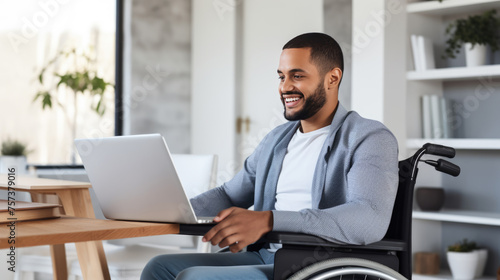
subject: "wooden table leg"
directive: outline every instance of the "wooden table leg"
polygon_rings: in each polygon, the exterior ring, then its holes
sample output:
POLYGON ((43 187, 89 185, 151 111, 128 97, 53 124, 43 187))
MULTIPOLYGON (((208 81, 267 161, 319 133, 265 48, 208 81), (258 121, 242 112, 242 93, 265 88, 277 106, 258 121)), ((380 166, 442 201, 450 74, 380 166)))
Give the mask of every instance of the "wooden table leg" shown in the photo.
MULTIPOLYGON (((109 270, 107 264, 102 243, 101 241, 93 241, 91 242, 85 242, 75 243, 78 257, 84 280, 85 279, 98 280, 110 280, 109 270)), ((57 190, 56 192, 60 199, 67 215, 79 217, 96 218, 92 206, 90 194, 88 189, 67 189, 65 190, 57 190)))
MULTIPOLYGON (((67 264, 65 246, 64 244, 60 244, 56 245, 50 245, 50 252, 52 261, 53 273, 53 280, 67 280, 68 276, 67 264)), ((59 203, 59 201, 47 201, 46 195, 38 193, 31 193, 31 198, 33 202, 59 203)), ((57 200, 57 197, 54 198, 57 200)))
POLYGON ((67 264, 66 259, 65 245, 63 244, 59 244, 57 245, 51 245, 50 248, 52 260, 53 274, 53 279, 56 280, 67 280, 68 276, 67 264))

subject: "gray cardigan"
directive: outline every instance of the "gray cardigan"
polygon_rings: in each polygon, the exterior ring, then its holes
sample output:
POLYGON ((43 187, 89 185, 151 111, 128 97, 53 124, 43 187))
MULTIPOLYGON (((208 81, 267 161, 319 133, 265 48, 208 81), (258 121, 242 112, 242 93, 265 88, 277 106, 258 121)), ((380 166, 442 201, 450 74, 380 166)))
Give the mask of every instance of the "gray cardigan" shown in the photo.
POLYGON ((231 180, 216 188, 195 197, 191 201, 196 214, 202 216, 215 216, 219 211, 234 206, 245 208, 253 206, 256 211, 273 210, 273 231, 285 231, 312 234, 337 243, 360 244, 368 244, 382 239, 386 232, 390 220, 398 183, 398 160, 397 141, 391 132, 379 122, 362 118, 357 112, 348 111, 339 104, 328 135, 320 153, 315 170, 312 188, 312 209, 304 209, 300 211, 275 211, 276 188, 283 160, 286 153, 288 144, 299 125, 299 121, 288 122, 273 129, 261 142, 253 153, 246 160, 242 169, 231 180))

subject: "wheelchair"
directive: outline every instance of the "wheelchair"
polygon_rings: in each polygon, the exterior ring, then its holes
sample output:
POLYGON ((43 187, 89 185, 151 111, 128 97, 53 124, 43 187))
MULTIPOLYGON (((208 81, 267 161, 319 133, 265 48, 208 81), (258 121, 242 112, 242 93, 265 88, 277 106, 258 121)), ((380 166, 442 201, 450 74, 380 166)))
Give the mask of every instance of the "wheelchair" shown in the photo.
MULTIPOLYGON (((455 150, 450 147, 427 143, 412 156, 399 162, 399 181, 397 194, 389 227, 385 236, 381 241, 365 245, 344 245, 336 244, 315 236, 305 234, 286 232, 270 232, 256 243, 249 246, 247 250, 254 250, 262 248, 262 244, 277 243, 282 244, 282 248, 276 252, 274 266, 274 279, 309 279, 313 280, 328 279, 379 279, 396 280, 411 279, 411 233, 412 223, 413 193, 417 175, 419 162, 423 162, 432 166, 438 171, 457 177, 460 173, 460 167, 441 158, 434 160, 424 160, 421 156, 428 155, 451 158, 455 157, 455 150)), ((210 229, 210 225, 180 225, 180 234, 202 235, 210 229)))

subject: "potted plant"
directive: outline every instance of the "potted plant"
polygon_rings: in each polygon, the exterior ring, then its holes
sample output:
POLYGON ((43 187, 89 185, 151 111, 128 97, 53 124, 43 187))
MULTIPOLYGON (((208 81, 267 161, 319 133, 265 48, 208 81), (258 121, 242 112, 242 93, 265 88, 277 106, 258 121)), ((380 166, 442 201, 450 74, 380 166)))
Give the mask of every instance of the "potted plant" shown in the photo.
POLYGON ((445 57, 455 58, 456 54, 460 53, 463 44, 465 46, 466 64, 468 66, 476 66, 486 64, 486 47, 490 45, 491 51, 495 52, 500 49, 499 42, 500 37, 498 33, 498 29, 500 26, 500 22, 496 15, 496 10, 491 10, 479 15, 474 15, 464 19, 459 19, 449 24, 446 29, 446 33, 449 37, 446 43, 445 57))
POLYGON ((27 163, 26 156, 28 152, 25 144, 17 140, 8 139, 3 142, 1 146, 0 167, 0 173, 8 173, 7 167, 8 168, 15 166, 16 168, 16 173, 21 174, 26 172, 27 163))
POLYGON ((473 279, 479 277, 483 274, 485 264, 486 264, 487 253, 486 249, 482 249, 477 246, 475 242, 469 241, 465 239, 461 241, 449 246, 447 254, 447 259, 454 279, 466 280, 473 279))

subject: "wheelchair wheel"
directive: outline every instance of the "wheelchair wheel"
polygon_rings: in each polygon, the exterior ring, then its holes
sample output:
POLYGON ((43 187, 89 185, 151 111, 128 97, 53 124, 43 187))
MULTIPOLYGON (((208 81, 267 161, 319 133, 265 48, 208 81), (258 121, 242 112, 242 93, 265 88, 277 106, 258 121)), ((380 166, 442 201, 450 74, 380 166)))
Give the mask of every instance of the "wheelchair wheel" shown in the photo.
POLYGON ((339 258, 337 259, 330 259, 313 264, 297 272, 290 277, 289 280, 302 280, 307 279, 312 280, 335 279, 361 279, 365 280, 370 279, 399 280, 406 280, 408 279, 387 266, 372 261, 356 258, 339 258))

